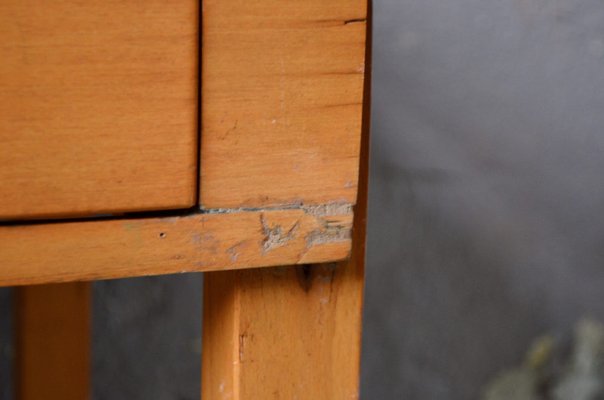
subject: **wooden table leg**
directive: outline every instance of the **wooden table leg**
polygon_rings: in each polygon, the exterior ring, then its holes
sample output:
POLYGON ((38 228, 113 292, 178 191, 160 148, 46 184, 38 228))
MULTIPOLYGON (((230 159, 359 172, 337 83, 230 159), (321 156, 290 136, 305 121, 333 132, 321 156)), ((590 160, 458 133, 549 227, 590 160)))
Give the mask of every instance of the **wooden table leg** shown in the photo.
POLYGON ((348 263, 281 267, 276 268, 208 273, 205 278, 203 358, 202 369, 202 400, 224 399, 357 399, 360 350, 361 311, 363 278, 361 264, 352 261, 348 263))
POLYGON ((16 381, 15 390, 18 400, 84 400, 90 397, 90 317, 91 295, 90 284, 86 283, 59 284, 18 287, 16 293, 16 360, 15 371, 16 381))
MULTIPOLYGON (((355 213, 352 254, 348 261, 340 263, 205 273, 202 360, 202 400, 295 399, 329 400, 358 398, 362 303, 363 294, 369 138, 370 70, 370 46, 368 46, 367 57, 364 116, 358 198, 355 213)), ((371 44, 370 25, 367 40, 371 44)))

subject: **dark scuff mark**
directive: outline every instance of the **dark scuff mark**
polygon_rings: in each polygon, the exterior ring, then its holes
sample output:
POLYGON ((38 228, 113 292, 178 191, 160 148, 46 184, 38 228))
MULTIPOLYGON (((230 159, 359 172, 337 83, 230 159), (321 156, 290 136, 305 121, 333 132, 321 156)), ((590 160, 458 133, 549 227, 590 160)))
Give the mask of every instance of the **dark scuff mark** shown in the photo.
POLYGON ((242 363, 244 359, 245 345, 245 341, 246 343, 247 336, 245 332, 243 332, 243 333, 239 335, 239 362, 242 363))
POLYGON ((365 18, 354 18, 356 19, 352 19, 344 20, 344 25, 346 25, 356 23, 366 23, 367 21, 367 19, 365 18))
POLYGON ((298 282, 303 290, 308 293, 312 285, 312 265, 309 264, 305 264, 300 266, 296 267, 296 271, 298 282))

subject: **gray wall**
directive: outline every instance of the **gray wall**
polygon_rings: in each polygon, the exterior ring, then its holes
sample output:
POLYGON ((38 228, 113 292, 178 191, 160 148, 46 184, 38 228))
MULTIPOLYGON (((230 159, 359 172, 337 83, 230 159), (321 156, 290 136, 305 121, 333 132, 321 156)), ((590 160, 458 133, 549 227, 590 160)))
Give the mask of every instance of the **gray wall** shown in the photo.
POLYGON ((604 4, 599 0, 375 0, 373 152, 362 395, 366 399, 475 399, 486 379, 501 368, 518 361, 534 336, 546 331, 563 332, 582 314, 604 317, 604 4))
MULTIPOLYGON (((604 156, 604 2, 599 0, 375 0, 373 141, 362 387, 362 399, 461 400, 476 399, 483 382, 501 368, 517 362, 533 337, 546 331, 565 332, 578 316, 589 314, 604 318, 604 156)), ((158 278, 104 282, 95 285, 94 399, 192 399, 197 397, 199 372, 200 282, 198 274, 158 278)), ((5 391, 6 363, 10 351, 0 348, 0 395, 5 391)), ((0 327, 7 324, 9 296, 0 290, 0 327)), ((6 327, 0 333, 6 342, 6 327)))
POLYGON ((198 400, 200 391, 201 361, 202 274, 181 274, 168 276, 94 282, 93 321, 93 400, 198 400))

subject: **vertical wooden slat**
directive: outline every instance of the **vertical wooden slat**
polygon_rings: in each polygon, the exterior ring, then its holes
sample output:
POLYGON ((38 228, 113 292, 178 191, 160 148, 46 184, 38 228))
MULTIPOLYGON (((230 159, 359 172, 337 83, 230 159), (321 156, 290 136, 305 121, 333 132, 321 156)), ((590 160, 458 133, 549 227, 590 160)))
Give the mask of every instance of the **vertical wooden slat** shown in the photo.
POLYGON ((366 0, 203 0, 203 41, 201 83, 201 165, 200 203, 205 208, 245 208, 278 207, 285 204, 353 203, 356 198, 363 90, 366 13, 366 0))
POLYGON ((15 389, 18 400, 84 400, 89 398, 90 378, 90 321, 91 289, 88 283, 60 284, 19 287, 16 296, 16 359, 15 372, 16 382, 15 389))
MULTIPOLYGON (((350 260, 340 263, 207 273, 205 277, 202 379, 202 396, 204 400, 227 399, 358 399, 362 304, 363 296, 369 138, 370 92, 370 45, 367 50, 367 76, 364 93, 363 128, 359 182, 359 193, 355 210, 352 253, 350 260)), ((369 24, 367 42, 371 42, 369 24)))
POLYGON ((351 399, 357 396, 361 317, 362 279, 361 263, 352 263, 311 265, 299 267, 291 266, 265 269, 207 273, 206 282, 202 378, 202 399, 210 399, 351 399))
POLYGON ((239 365, 237 356, 239 335, 238 328, 239 308, 240 304, 238 294, 239 274, 235 271, 204 273, 203 310, 202 357, 202 399, 231 399, 235 400, 240 398, 238 385, 239 365))

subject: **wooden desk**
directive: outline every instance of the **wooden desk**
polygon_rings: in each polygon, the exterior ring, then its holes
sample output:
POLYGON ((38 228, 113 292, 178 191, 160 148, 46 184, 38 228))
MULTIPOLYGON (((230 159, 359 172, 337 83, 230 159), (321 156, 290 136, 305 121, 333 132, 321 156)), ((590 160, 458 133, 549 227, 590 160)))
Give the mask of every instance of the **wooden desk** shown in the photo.
POLYGON ((0 4, 0 242, 0 285, 21 285, 17 295, 17 389, 19 399, 84 399, 89 397, 90 317, 90 280, 196 271, 208 272, 205 277, 202 388, 204 399, 348 399, 358 397, 367 171, 369 104, 368 3, 364 0, 292 0, 253 0, 97 1, 58 0, 45 4, 28 0, 8 0, 0 4))

